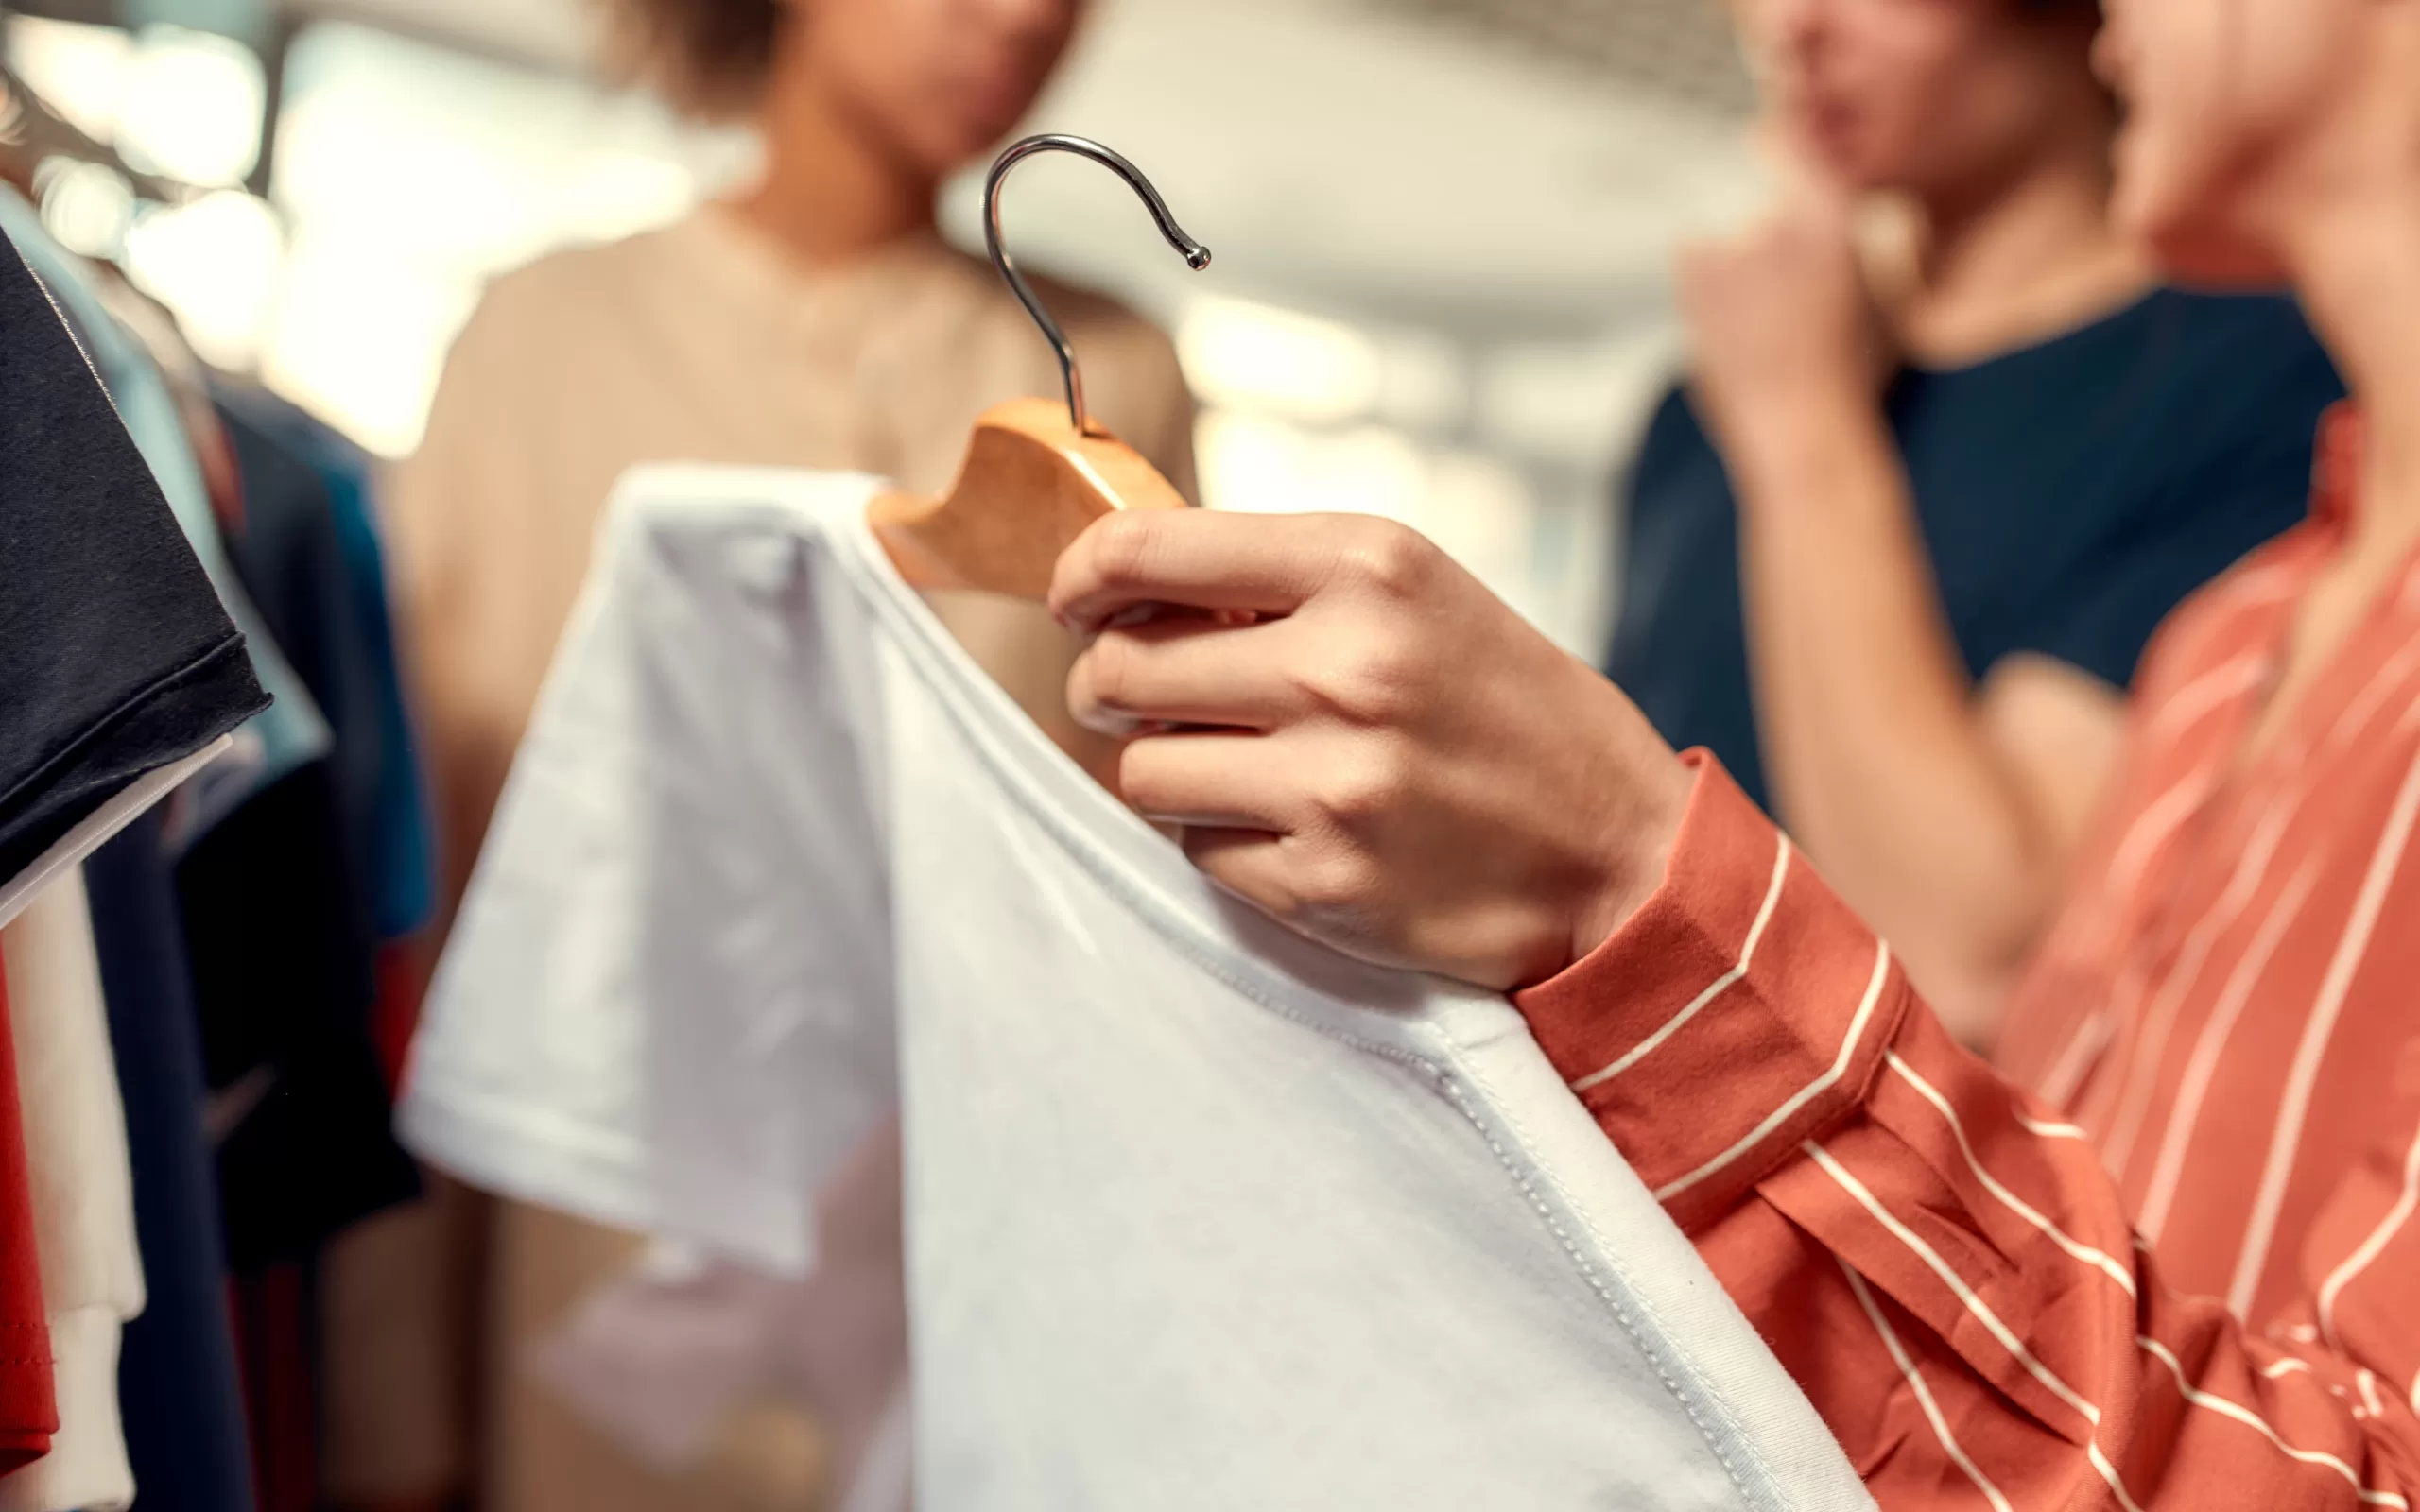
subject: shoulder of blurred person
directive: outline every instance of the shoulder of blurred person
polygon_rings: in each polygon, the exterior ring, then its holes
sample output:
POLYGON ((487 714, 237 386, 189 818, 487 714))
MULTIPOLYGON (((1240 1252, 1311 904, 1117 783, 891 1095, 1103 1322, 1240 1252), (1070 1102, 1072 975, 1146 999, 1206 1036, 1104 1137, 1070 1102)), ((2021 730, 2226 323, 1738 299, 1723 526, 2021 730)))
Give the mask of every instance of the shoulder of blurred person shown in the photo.
MULTIPOLYGON (((2160 624, 2144 649, 2135 681, 2129 716, 2138 744, 2146 728, 2161 727, 2178 717, 2169 707, 2220 665, 2241 652, 2225 632, 2240 613, 2286 593, 2292 580, 2283 569, 2325 540, 2333 525, 2329 495, 2342 481, 2331 482, 2331 469, 2341 473, 2345 451, 2359 443, 2360 412, 2345 397, 2330 365, 2318 392, 2334 395, 2321 405, 2299 449, 2280 440, 2274 443, 2290 461, 2303 462, 2308 480, 2292 522, 2266 537, 2190 592, 2160 624)), ((2307 403, 2309 396, 2297 388, 2294 398, 2307 403)), ((2213 429, 2226 429, 2222 421, 2213 418, 2213 429)))
MULTIPOLYGON (((637 352, 628 329, 654 287, 675 269, 671 227, 612 242, 552 253, 492 280, 444 357, 421 442, 390 473, 383 501, 404 638, 439 788, 485 793, 499 785, 519 725, 581 573, 594 513, 631 455, 626 442, 628 411, 650 401, 623 378, 614 353, 637 352)), ((447 848, 458 860, 476 836, 455 833, 447 848)), ((465 799, 473 815, 483 816, 484 800, 465 799)))
POLYGON ((445 355, 421 442, 395 470, 389 505, 401 570, 410 578, 496 542, 494 536, 549 498, 599 490, 617 468, 614 407, 629 402, 607 391, 615 374, 598 358, 638 347, 630 329, 647 303, 680 292, 684 283, 677 225, 606 243, 555 251, 491 280, 445 355), (584 452, 599 454, 597 467, 582 467, 584 452))
POLYGON ((2307 468, 2323 414, 2346 394, 2343 381, 2292 297, 2282 294, 2221 294, 2172 291, 2167 295, 2184 313, 2176 324, 2176 359, 2167 368, 2175 396, 2175 416, 2187 440, 2217 454, 2240 455, 2247 447, 2286 454, 2307 468))
POLYGON ((2314 449, 2322 418, 2345 394, 2342 380, 2292 301, 2281 296, 2162 292, 2144 337, 2160 391, 2142 409, 2134 442, 2139 455, 2113 459, 2135 475, 2121 509, 2100 524, 2091 558, 2037 621, 2043 627, 2026 647, 2066 661, 2118 688, 2129 687, 2152 636, 2178 605, 2256 550, 2300 522, 2308 512, 2314 449))
POLYGON ((1666 389, 1638 436, 1637 447, 1622 486, 1634 503, 1654 495, 1653 483, 1677 464, 1687 464, 1712 453, 1712 444, 1691 404, 1685 379, 1676 378, 1666 389))

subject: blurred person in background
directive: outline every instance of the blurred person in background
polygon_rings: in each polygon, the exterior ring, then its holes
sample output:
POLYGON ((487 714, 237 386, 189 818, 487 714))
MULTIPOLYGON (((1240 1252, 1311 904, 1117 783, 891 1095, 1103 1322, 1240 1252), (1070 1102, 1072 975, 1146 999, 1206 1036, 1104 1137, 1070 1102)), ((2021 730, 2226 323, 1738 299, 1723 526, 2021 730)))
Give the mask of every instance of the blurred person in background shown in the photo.
MULTIPOLYGON (((1841 464, 1817 476, 1783 466, 1756 443, 1789 417, 1757 412, 1721 432, 1705 424, 1706 394, 1677 388, 1655 415, 1629 484, 1625 591, 1606 670, 1675 747, 1707 746, 1789 828, 1850 902, 1890 937, 1936 1008, 1968 1043, 1984 1045, 2066 879, 2079 835, 2108 785, 2121 740, 2123 699, 2152 630, 2183 597, 2303 515, 2317 419, 2342 387, 2290 301, 2161 290, 2108 221, 2117 104, 2090 70, 2097 0, 1737 0, 1736 11, 1763 78, 1787 193, 1772 253, 1854 294, 1869 314, 1846 360, 1817 369, 1849 394, 1753 387, 1742 404, 1851 420, 1841 464)), ((1727 249, 1684 256, 1682 298, 1696 344, 1720 338, 1725 310, 1704 272, 1727 249)))
MULTIPOLYGON (((450 353, 423 445, 395 480, 392 523, 407 642, 439 799, 451 898, 458 899, 587 564, 592 535, 614 481, 631 464, 666 458, 864 471, 930 492, 949 483, 978 413, 1002 399, 1060 390, 1052 355, 988 265, 946 247, 935 231, 936 196, 947 177, 984 157, 1031 108, 1080 21, 1081 0, 606 0, 639 73, 700 117, 750 119, 762 131, 763 171, 752 186, 678 223, 619 243, 553 255, 494 283, 450 353)), ((629 1269, 637 1242, 560 1215, 501 1203, 488 1245, 480 1500, 493 1512, 665 1512, 817 1504, 814 1435, 776 1408, 737 1428, 695 1473, 661 1474, 587 1426, 530 1376, 529 1355, 587 1293, 629 1269)), ((370 1504, 460 1478, 432 1313, 449 1310, 432 1228, 463 1223, 425 1216, 367 1237, 337 1280, 336 1311, 373 1336, 339 1354, 333 1445, 353 1447, 350 1501, 370 1504)), ((1191 496, 1193 405, 1164 334, 1103 298, 1044 283, 1041 292, 1079 349, 1098 416, 1191 496)), ((959 595, 935 605, 968 648, 1080 760, 1105 749, 1068 720, 1061 693, 1071 652, 1040 609, 959 595)))

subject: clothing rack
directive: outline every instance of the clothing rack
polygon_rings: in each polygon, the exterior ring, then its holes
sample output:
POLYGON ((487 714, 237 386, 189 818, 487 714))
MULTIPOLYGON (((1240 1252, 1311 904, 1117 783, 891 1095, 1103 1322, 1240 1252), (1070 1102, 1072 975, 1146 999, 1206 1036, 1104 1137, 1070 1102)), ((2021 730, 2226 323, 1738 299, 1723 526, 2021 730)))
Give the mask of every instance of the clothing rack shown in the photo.
MULTIPOLYGON (((78 259, 48 234, 31 200, 0 181, 0 291, 14 301, 0 327, 0 412, 29 425, 94 385, 76 427, 51 425, 11 460, 30 472, 0 493, 0 510, 27 544, 0 558, 0 597, 48 563, 66 562, 43 586, 60 603, 130 591, 129 641, 75 637, 103 677, 131 668, 171 587, 216 603, 240 664, 269 693, 158 808, 61 863, 81 884, 42 924, 67 953, 97 956, 122 1105, 94 1106, 93 1126, 123 1125, 131 1156, 29 1131, 38 1155, 85 1163, 62 1190, 130 1178, 139 1250, 112 1274, 139 1273, 149 1297, 96 1389, 59 1396, 64 1436, 17 1470, 9 1504, 74 1509, 122 1505, 130 1477, 150 1512, 313 1512, 325 1502, 318 1460, 325 1340, 319 1323, 320 1265, 329 1243, 367 1216, 412 1198, 419 1177, 390 1131, 392 1068, 380 1055, 379 1024, 412 995, 408 963, 433 891, 423 796, 391 642, 371 459, 333 431, 250 383, 207 369, 164 313, 109 268, 78 259), (61 543, 136 528, 168 531, 188 570, 71 559, 61 543), (43 536, 30 524, 78 518, 86 525, 43 536)), ((42 161, 63 156, 112 167, 149 201, 177 205, 201 190, 129 167, 0 61, 0 161, 27 180, 42 161)), ((28 824, 84 820, 69 798, 37 814, 26 807, 48 790, 0 771, 0 837, 28 824)), ((74 717, 12 710, 38 756, 58 740, 80 749, 74 717)), ((56 664, 44 616, 11 623, 27 665, 56 664)), ((26 1016, 90 1009, 38 992, 13 1006, 26 1016)), ((0 1289, 60 1280, 17 1266, 0 1289)))

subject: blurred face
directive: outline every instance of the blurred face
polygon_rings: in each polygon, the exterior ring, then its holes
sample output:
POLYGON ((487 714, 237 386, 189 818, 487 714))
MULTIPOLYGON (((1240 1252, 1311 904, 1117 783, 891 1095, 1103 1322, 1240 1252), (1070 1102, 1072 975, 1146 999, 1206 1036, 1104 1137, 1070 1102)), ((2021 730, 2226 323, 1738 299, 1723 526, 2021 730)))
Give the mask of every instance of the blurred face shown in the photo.
POLYGON ((2107 0, 2107 24, 2096 55, 2100 71, 2126 102, 2115 214, 2120 225, 2177 277, 2220 284, 2266 283, 2280 278, 2279 234, 2308 189, 2323 186, 2335 102, 2364 74, 2361 16, 2371 0, 2107 0))
POLYGON ((1072 38, 1085 0, 788 0, 793 23, 785 43, 786 66, 777 72, 776 88, 803 73, 917 167, 938 178, 995 145, 1029 110, 1072 38))
POLYGON ((1825 166, 1852 190, 1904 190, 1924 198, 1954 194, 2006 172, 2061 131, 2073 129, 2075 113, 2099 109, 2086 63, 2089 18, 2028 12, 2014 0, 1737 0, 1737 10, 1773 110, 1825 166))

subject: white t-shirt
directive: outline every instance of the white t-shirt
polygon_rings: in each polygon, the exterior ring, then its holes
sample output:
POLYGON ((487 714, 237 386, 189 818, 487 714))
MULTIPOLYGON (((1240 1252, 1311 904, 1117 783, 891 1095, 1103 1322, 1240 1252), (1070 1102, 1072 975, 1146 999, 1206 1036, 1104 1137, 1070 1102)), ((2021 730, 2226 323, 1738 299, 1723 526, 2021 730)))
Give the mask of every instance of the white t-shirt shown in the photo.
POLYGON ((1064 758, 964 656, 891 568, 862 521, 872 478, 682 466, 640 471, 623 484, 430 1000, 404 1118, 417 1148, 483 1186, 791 1271, 813 1263, 818 1190, 902 1106, 917 1495, 932 1512, 1530 1507, 1818 1509, 1872 1505, 1836 1444, 1718 1282, 1553 1073, 1508 1003, 1423 977, 1374 969, 1305 942, 1221 893, 1064 758))

